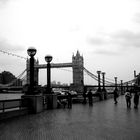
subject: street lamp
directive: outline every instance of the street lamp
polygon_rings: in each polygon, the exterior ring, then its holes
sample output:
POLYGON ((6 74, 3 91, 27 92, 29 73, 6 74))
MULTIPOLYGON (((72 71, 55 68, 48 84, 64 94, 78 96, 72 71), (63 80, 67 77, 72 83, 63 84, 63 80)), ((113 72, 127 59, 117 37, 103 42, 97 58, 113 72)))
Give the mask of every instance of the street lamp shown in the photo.
POLYGON ((128 81, 126 84, 126 85, 128 91, 128 81))
POLYGON ((51 62, 53 57, 51 55, 47 55, 45 56, 45 60, 47 63, 47 92, 50 93, 51 93, 51 67, 50 62, 51 62))
POLYGON ((104 95, 104 99, 107 99, 107 93, 105 87, 105 72, 102 72, 102 79, 103 85, 102 94, 104 95))
POLYGON ((30 56, 30 95, 31 93, 32 92, 34 91, 34 57, 37 51, 34 47, 29 47, 27 50, 28 55, 30 56))
POLYGON ((103 91, 105 91, 105 72, 102 72, 102 77, 103 87, 103 91))
POLYGON ((27 52, 30 57, 34 57, 37 51, 35 48, 36 47, 29 47, 27 50, 27 52))
POLYGON ((115 81, 115 90, 117 90, 117 77, 114 77, 115 81))
POLYGON ((100 81, 101 83, 100 79, 101 81, 100 77, 101 71, 97 71, 98 77, 98 87, 97 91, 99 98, 99 100, 103 100, 103 97, 101 92, 101 88, 100 81))
POLYGON ((134 70, 134 78, 136 78, 136 70, 134 70))
POLYGON ((98 77, 98 89, 99 93, 101 90, 100 81, 100 77, 101 71, 97 71, 98 77))
POLYGON ((121 80, 121 94, 123 94, 123 80, 121 80))

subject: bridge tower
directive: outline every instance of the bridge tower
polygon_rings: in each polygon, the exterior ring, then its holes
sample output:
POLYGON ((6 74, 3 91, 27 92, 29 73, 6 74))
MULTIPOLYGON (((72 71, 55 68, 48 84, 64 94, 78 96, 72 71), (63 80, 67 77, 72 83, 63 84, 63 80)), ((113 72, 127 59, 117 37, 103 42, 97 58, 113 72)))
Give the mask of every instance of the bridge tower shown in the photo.
POLYGON ((79 93, 83 93, 84 84, 84 80, 83 67, 84 63, 83 56, 81 56, 79 52, 78 50, 75 56, 73 54, 72 58, 72 62, 73 76, 73 84, 71 84, 70 89, 77 91, 79 93))
MULTIPOLYGON (((27 74, 27 83, 25 84, 30 84, 30 61, 28 58, 26 62, 27 74)), ((38 77, 39 69, 38 68, 34 68, 34 81, 35 81, 34 85, 38 85, 38 77)), ((34 62, 34 66, 39 64, 39 61, 35 59, 34 62)))

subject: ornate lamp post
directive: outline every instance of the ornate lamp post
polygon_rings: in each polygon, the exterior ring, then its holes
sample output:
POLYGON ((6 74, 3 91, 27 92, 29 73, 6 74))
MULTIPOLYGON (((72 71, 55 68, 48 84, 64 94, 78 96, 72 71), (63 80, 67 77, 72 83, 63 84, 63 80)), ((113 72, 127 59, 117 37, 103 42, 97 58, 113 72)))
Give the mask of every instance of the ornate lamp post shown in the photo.
POLYGON ((102 72, 102 77, 103 87, 102 92, 104 96, 104 99, 107 99, 107 93, 105 87, 105 72, 102 72))
POLYGON ((136 78, 136 70, 134 70, 134 78, 136 78))
POLYGON ((27 52, 30 57, 30 89, 29 90, 31 95, 31 92, 34 92, 34 57, 37 51, 34 47, 29 47, 27 50, 27 52))
POLYGON ((97 71, 98 77, 98 91, 100 92, 101 91, 100 78, 101 71, 97 71))
POLYGON ((128 81, 126 84, 126 88, 128 91, 128 81))
POLYGON ((121 80, 121 95, 123 95, 123 80, 121 80))
POLYGON ((115 89, 117 92, 117 77, 114 77, 115 81, 115 89))
POLYGON ((97 71, 98 77, 98 86, 97 93, 99 97, 99 100, 103 100, 103 96, 101 95, 103 95, 101 91, 101 88, 100 81, 101 83, 100 79, 101 81, 100 77, 101 71, 97 71))
POLYGON ((105 91, 105 72, 102 72, 102 76, 103 88, 102 90, 105 91))
POLYGON ((47 92, 50 93, 51 93, 51 67, 50 62, 51 62, 53 57, 51 55, 47 55, 45 56, 45 60, 47 63, 47 92))

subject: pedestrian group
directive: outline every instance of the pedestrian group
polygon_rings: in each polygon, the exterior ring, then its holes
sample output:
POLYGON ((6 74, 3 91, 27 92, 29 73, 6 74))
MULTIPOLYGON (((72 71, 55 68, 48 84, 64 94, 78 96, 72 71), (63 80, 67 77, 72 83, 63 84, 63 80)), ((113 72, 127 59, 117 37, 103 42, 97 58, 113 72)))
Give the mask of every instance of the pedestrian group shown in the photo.
MULTIPOLYGON (((131 102, 133 96, 133 98, 134 108, 137 109, 139 104, 140 89, 139 89, 135 87, 133 90, 129 90, 127 89, 125 93, 125 96, 127 108, 131 108, 131 102)), ((93 104, 92 94, 92 90, 90 89, 87 93, 87 95, 84 91, 83 95, 84 101, 83 99, 83 104, 86 104, 87 100, 86 102, 86 97, 88 97, 89 106, 92 106, 93 104)), ((119 96, 118 91, 116 88, 113 93, 114 97, 114 104, 117 104, 118 103, 117 99, 119 96)))
POLYGON ((139 99, 140 91, 137 87, 135 88, 133 89, 135 90, 126 90, 125 94, 126 104, 128 108, 131 108, 131 102, 132 96, 133 94, 133 98, 134 108, 137 109, 139 104, 139 99))
MULTIPOLYGON (((132 94, 133 96, 134 108, 137 109, 139 104, 140 89, 137 87, 136 86, 133 90, 129 90, 127 89, 125 93, 125 96, 127 108, 131 108, 131 104, 132 94)), ((92 90, 90 89, 87 93, 87 90, 84 90, 83 96, 84 100, 83 99, 83 104, 86 104, 87 102, 86 97, 88 97, 89 106, 92 106, 93 105, 92 90)), ((64 104, 63 105, 65 109, 66 104, 67 104, 69 109, 73 108, 72 107, 72 96, 70 92, 68 92, 67 95, 67 101, 62 101, 58 100, 58 105, 64 104)), ((118 103, 117 99, 119 96, 118 91, 116 88, 113 93, 114 95, 114 104, 117 104, 118 103)))

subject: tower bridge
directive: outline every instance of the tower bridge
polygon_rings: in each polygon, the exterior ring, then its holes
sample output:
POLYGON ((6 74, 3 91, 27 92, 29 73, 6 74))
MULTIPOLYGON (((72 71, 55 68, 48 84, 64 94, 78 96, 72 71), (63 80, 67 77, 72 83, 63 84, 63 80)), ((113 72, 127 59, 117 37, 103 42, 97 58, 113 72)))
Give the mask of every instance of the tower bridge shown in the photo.
MULTIPOLYGON (((99 81, 99 78, 97 74, 94 74, 87 70, 84 66, 84 59, 82 55, 81 56, 78 50, 75 55, 73 54, 72 58, 72 62, 62 63, 51 63, 51 68, 64 68, 68 67, 72 68, 72 77, 73 81, 71 85, 70 84, 70 88, 78 92, 83 92, 84 87, 97 87, 100 85, 86 85, 84 82, 84 72, 89 76, 95 80, 99 82, 103 83, 103 79, 101 77, 99 81)), ((6 54, 26 60, 26 69, 16 78, 22 80, 22 85, 26 84, 30 84, 30 66, 29 61, 27 58, 7 52, 0 50, 0 52, 6 54), (26 74, 24 77, 24 73, 26 72, 26 74)), ((34 84, 38 85, 39 69, 47 69, 47 64, 39 64, 39 62, 40 61, 36 60, 34 62, 34 79, 35 83, 34 84)), ((135 71, 134 77, 135 78, 131 80, 126 82, 122 82, 122 86, 120 83, 117 83, 117 86, 120 87, 120 86, 125 87, 133 87, 133 84, 135 84, 139 86, 140 88, 140 74, 136 75, 136 73, 135 71)), ((110 81, 112 81, 112 79, 106 78, 104 82, 106 83, 105 87, 115 87, 115 83, 110 81)), ((15 80, 5 85, 1 84, 0 87, 3 88, 9 87, 13 85, 16 81, 15 80)), ((19 86, 18 83, 15 85, 19 86)), ((99 86, 102 87, 102 85, 99 86)))
MULTIPOLYGON (((91 77, 95 80, 102 83, 102 81, 101 77, 99 81, 98 76, 95 75, 90 72, 86 69, 84 67, 84 60, 83 56, 80 55, 79 51, 77 51, 76 55, 73 54, 72 58, 72 62, 64 63, 51 63, 51 68, 62 68, 71 67, 72 69, 72 76, 73 82, 70 86, 70 89, 73 90, 77 91, 79 93, 83 93, 84 90, 84 71, 91 77)), ((39 61, 37 60, 35 60, 34 69, 34 80, 36 85, 38 85, 39 69, 45 69, 47 68, 47 64, 39 64, 39 61)), ((27 84, 31 84, 29 83, 30 81, 30 75, 29 64, 29 60, 27 60, 27 84)), ((106 86, 107 87, 114 87, 116 86, 114 82, 112 82, 105 80, 106 86)), ((93 85, 95 86, 91 85, 93 86, 85 86, 86 87, 97 87, 100 85, 93 85)), ((132 83, 136 80, 134 79, 128 82, 132 83)), ((123 86, 121 85, 119 86, 119 83, 118 86, 118 87, 123 86)), ((126 84, 126 83, 127 82, 123 83, 126 84)), ((126 86, 128 86, 127 84, 126 86)))
MULTIPOLYGON (((71 89, 76 91, 79 92, 83 92, 84 76, 83 68, 84 62, 83 56, 80 55, 79 51, 77 51, 76 55, 73 54, 72 58, 72 62, 70 63, 51 63, 51 68, 62 68, 71 67, 73 71, 73 82, 70 86, 71 89)), ((45 69, 47 68, 47 64, 39 64, 39 61, 37 60, 35 60, 34 73, 34 80, 37 85, 38 85, 38 81, 39 69, 45 69)), ((30 71, 29 60, 27 60, 27 84, 29 84, 30 80, 30 71)))

